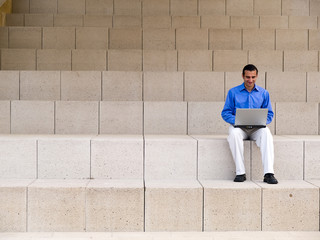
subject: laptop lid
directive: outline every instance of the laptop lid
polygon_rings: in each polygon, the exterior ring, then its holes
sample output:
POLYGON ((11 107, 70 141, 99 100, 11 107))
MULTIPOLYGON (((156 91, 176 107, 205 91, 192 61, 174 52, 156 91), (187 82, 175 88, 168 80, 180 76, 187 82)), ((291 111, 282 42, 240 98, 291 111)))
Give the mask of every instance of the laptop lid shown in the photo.
POLYGON ((260 127, 266 127, 267 118, 268 110, 267 108, 255 108, 251 109, 239 108, 236 110, 235 127, 253 128, 260 127))

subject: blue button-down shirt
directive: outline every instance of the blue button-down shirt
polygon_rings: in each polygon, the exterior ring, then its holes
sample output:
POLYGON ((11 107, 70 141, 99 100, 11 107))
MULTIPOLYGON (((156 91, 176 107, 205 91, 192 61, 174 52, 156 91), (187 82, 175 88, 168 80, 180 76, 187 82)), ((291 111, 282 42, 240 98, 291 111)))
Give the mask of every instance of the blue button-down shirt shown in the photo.
POLYGON ((271 123, 274 114, 272 108, 268 91, 261 87, 255 85, 251 92, 248 92, 243 82, 242 84, 229 90, 227 96, 224 107, 221 114, 222 118, 227 122, 233 125, 235 124, 235 116, 237 108, 268 108, 267 124, 271 123))

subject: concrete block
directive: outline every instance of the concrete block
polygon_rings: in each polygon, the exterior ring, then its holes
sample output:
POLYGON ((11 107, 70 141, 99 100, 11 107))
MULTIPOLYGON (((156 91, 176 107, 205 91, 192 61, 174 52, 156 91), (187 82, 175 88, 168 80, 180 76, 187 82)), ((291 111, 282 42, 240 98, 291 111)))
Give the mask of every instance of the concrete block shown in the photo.
POLYGON ((143 178, 143 174, 144 170, 143 164, 144 148, 143 135, 101 135, 103 136, 96 137, 91 140, 91 177, 95 179, 99 179, 103 178, 108 179, 140 179, 140 182, 143 178))
POLYGON ((95 71, 62 71, 61 74, 61 100, 67 101, 71 100, 72 101, 101 101, 101 72, 95 71))
POLYGON ((25 17, 25 26, 34 27, 53 27, 54 23, 54 19, 53 14, 45 14, 41 13, 43 14, 26 14, 25 17))
POLYGON ((289 16, 289 28, 292 29, 317 29, 317 25, 318 19, 317 21, 317 16, 289 16))
POLYGON ((309 0, 283 0, 282 3, 282 15, 286 15, 291 16, 289 15, 298 16, 309 16, 309 0))
POLYGON ((108 53, 108 70, 111 71, 142 71, 142 50, 128 49, 124 50, 109 50, 108 53))
POLYGON ((271 0, 267 1, 261 0, 254 0, 254 15, 261 16, 268 15, 281 16, 281 0, 271 0))
POLYGON ((3 134, 10 134, 10 101, 0 101, 0 113, 1 111, 0 120, 0 133, 3 134))
POLYGON ((210 29, 209 32, 209 49, 218 50, 241 50, 242 48, 242 30, 240 29, 210 29))
POLYGON ((23 101, 11 101, 11 133, 16 134, 54 134, 54 102, 50 101, 23 101))
POLYGON ((142 101, 142 72, 114 71, 104 71, 102 74, 102 101, 142 101))
POLYGON ((43 30, 43 49, 74 49, 75 47, 75 28, 73 27, 44 27, 43 30))
POLYGON ((13 0, 12 3, 12 12, 15 13, 29 13, 30 11, 30 0, 13 0))
POLYGON ((98 134, 98 102, 94 101, 57 101, 55 107, 56 108, 55 131, 56 134, 98 134))
POLYGON ((283 70, 283 51, 279 50, 250 50, 249 53, 249 62, 255 63, 256 66, 258 66, 259 71, 270 72, 282 72, 283 70))
POLYGON ((169 0, 144 0, 142 3, 142 8, 143 16, 169 16, 170 8, 170 4, 169 0))
POLYGON ((318 14, 320 10, 320 2, 317 0, 310 0, 310 16, 318 16, 318 14))
POLYGON ((319 174, 320 167, 319 166, 319 159, 320 153, 319 155, 320 143, 319 138, 315 138, 317 139, 307 140, 305 142, 305 146, 304 144, 305 150, 304 154, 305 159, 304 166, 304 178, 307 179, 320 179, 319 174))
MULTIPOLYGON (((291 139, 282 137, 274 136, 274 169, 276 178, 280 181, 283 180, 303 180, 303 157, 304 153, 303 141, 295 139, 291 139), (290 168, 287 167, 290 166, 290 168)), ((259 148, 252 141, 252 179, 257 180, 263 180, 264 175, 261 157, 261 153, 259 148)))
POLYGON ((320 102, 320 73, 316 72, 311 72, 307 73, 307 102, 320 102))
POLYGON ((201 24, 200 20, 201 20, 200 16, 172 16, 172 27, 175 28, 200 28, 200 24, 201 24))
POLYGON ((58 15, 54 15, 54 27, 82 27, 83 25, 83 19, 84 15, 78 14, 56 14, 58 15))
POLYGON ((308 48, 308 30, 302 29, 276 29, 276 49, 279 50, 307 50, 308 48), (296 39, 293 42, 292 39, 296 39))
POLYGON ((268 72, 266 78, 266 85, 271 97, 272 101, 277 102, 305 102, 307 98, 306 95, 306 85, 307 87, 306 78, 306 73, 302 72, 268 72))
POLYGON ((34 100, 49 101, 60 100, 60 71, 20 71, 20 100, 34 100))
POLYGON ((113 16, 113 28, 121 28, 128 29, 130 28, 134 29, 141 28, 142 26, 142 21, 141 16, 122 16, 117 15, 113 16))
POLYGON ((199 0, 199 14, 200 16, 211 15, 217 15, 221 16, 225 15, 226 7, 225 0, 199 0))
POLYGON ((185 72, 184 93, 184 100, 187 101, 224 101, 224 72, 185 72))
POLYGON ((320 48, 320 30, 310 29, 309 32, 309 50, 319 50, 320 48))
POLYGON ((143 53, 143 70, 146 71, 177 71, 178 65, 177 60, 178 62, 177 55, 178 57, 177 51, 173 50, 144 50, 143 53))
POLYGON ((37 48, 35 49, 41 48, 42 43, 41 38, 42 31, 41 28, 35 27, 9 27, 9 48, 21 48, 32 49, 37 48))
POLYGON ((213 60, 212 55, 212 51, 208 50, 179 50, 178 53, 178 71, 212 71, 212 64, 213 60))
POLYGON ((230 22, 231 24, 231 28, 239 29, 259 29, 259 24, 260 20, 259 16, 231 16, 230 22))
POLYGON ((126 101, 118 101, 114 102, 100 102, 100 134, 143 134, 143 102, 133 101, 128 102, 126 101))
POLYGON ((187 50, 196 49, 200 49, 207 50, 208 48, 208 29, 185 28, 184 28, 182 28, 176 30, 176 48, 177 50, 182 49, 189 49, 187 50))
POLYGON ((0 139, 1 144, 0 145, 1 152, 0 159, 1 167, 0 171, 2 179, 33 179, 37 178, 37 142, 33 137, 9 135, 9 136, 2 135, 0 139))
POLYGON ((86 0, 85 4, 86 14, 91 14, 95 15, 99 14, 104 15, 112 15, 113 13, 113 0, 86 0))
MULTIPOLYGON (((236 174, 235 170, 236 170, 234 161, 227 140, 227 135, 223 135, 219 136, 215 135, 192 135, 198 142, 198 178, 202 183, 202 180, 233 180, 236 174)), ((246 172, 247 178, 251 180, 251 164, 250 160, 251 154, 251 150, 250 141, 244 141, 244 161, 246 172)))
POLYGON ((0 30, 0 47, 3 48, 8 48, 9 46, 9 28, 7 27, 1 27, 0 30))
POLYGON ((235 16, 252 16, 253 14, 253 0, 227 0, 226 3, 226 15, 235 16))
POLYGON ((261 231, 261 188, 254 183, 249 181, 242 184, 235 184, 231 181, 224 181, 202 180, 201 183, 204 188, 204 231, 261 231), (241 201, 238 201, 240 197, 241 201))
POLYGON ((174 29, 145 29, 143 32, 143 49, 146 50, 175 50, 176 44, 176 34, 174 29))
POLYGON ((141 29, 110 29, 110 39, 109 48, 112 49, 142 49, 142 33, 141 29))
POLYGON ((1 70, 36 70, 36 50, 34 49, 1 49, 1 70))
POLYGON ((107 54, 106 50, 98 49, 73 49, 72 52, 72 71, 105 71, 107 67, 107 54))
POLYGON ((284 51, 284 71, 290 72, 289 71, 295 72, 293 71, 300 72, 311 72, 318 71, 319 67, 319 55, 318 51, 313 51, 293 50, 286 50, 288 51, 284 51))
POLYGON ((247 51, 235 50, 217 50, 213 52, 213 70, 216 71, 220 71, 224 72, 233 71, 241 72, 243 68, 247 63, 248 65, 248 53, 247 51))
POLYGON ((30 0, 30 13, 57 13, 58 9, 58 1, 56 0, 30 0))
POLYGON ((168 101, 166 102, 144 102, 144 134, 187 134, 187 102, 176 102, 168 101))
POLYGON ((258 183, 262 188, 262 231, 318 231, 319 227, 319 188, 304 181, 282 181, 276 185, 271 185, 258 182, 258 183))
POLYGON ((114 15, 141 15, 142 10, 141 9, 141 0, 133 0, 129 1, 125 0, 114 0, 114 15))
POLYGON ((105 27, 112 28, 113 21, 112 16, 104 15, 91 15, 87 14, 83 16, 83 26, 86 27, 105 27))
POLYGON ((83 27, 79 28, 76 28, 76 48, 79 49, 107 49, 108 47, 108 28, 96 27, 83 27))
POLYGON ((275 16, 271 15, 269 16, 265 15, 267 16, 260 16, 260 28, 263 29, 288 29, 289 23, 288 16, 275 16))
POLYGON ((221 112, 223 108, 225 102, 188 102, 188 134, 228 134, 228 128, 229 124, 224 121, 221 117, 221 112))
POLYGON ((143 19, 142 24, 144 29, 151 28, 161 28, 165 29, 167 28, 171 28, 171 16, 144 16, 143 19))
POLYGON ((275 50, 275 30, 269 30, 253 29, 249 30, 245 29, 243 31, 243 50, 275 50))
POLYGON ((140 232, 144 230, 144 188, 142 180, 92 180, 88 185, 86 191, 86 231, 99 231, 126 232, 124 231, 133 232, 138 231, 140 232))
POLYGON ((150 232, 171 231, 169 232, 182 231, 201 231, 202 225, 203 189, 197 180, 170 181, 166 180, 166 181, 160 180, 162 181, 146 181, 145 200, 145 231, 150 232))
POLYGON ((45 70, 49 71, 49 70, 53 71, 57 70, 66 71, 70 71, 71 69, 71 50, 69 49, 40 49, 38 50, 37 51, 37 70, 45 70))
POLYGON ((219 29, 226 29, 230 28, 230 16, 221 16, 207 15, 203 15, 205 16, 201 16, 201 26, 202 28, 219 29))
MULTIPOLYGON (((11 14, 6 14, 6 26, 24 26, 25 14, 13 13, 9 13, 11 14)), ((2 29, 4 29, 3 27, 2 29)))
POLYGON ((171 180, 175 179, 194 180, 197 178, 197 142, 194 138, 184 135, 172 135, 168 136, 164 135, 146 135, 145 138, 145 178, 148 182, 148 180, 164 180, 162 179, 171 180))
POLYGON ((198 5, 197 0, 171 0, 170 5, 170 12, 172 16, 196 16, 198 12, 198 5), (181 7, 182 6, 184 7, 181 7))
POLYGON ((90 178, 90 137, 51 136, 53 137, 43 137, 38 140, 38 178, 43 179, 86 179, 90 178))
POLYGON ((33 180, 22 180, 0 180, 0 215, 2 222, 0 228, 1 232, 25 232, 26 230, 27 196, 27 187, 33 180))
POLYGON ((57 0, 58 2, 58 13, 63 14, 85 14, 86 12, 85 0, 57 0))
POLYGON ((18 100, 19 98, 19 71, 0 71, 0 100, 18 100))
POLYGON ((279 134, 302 135, 317 135, 319 132, 319 128, 318 124, 319 120, 319 108, 318 103, 311 102, 307 103, 303 102, 277 102, 276 105, 276 112, 277 116, 276 121, 276 133, 279 134), (291 110, 294 109, 294 111, 291 110))
POLYGON ((85 218, 86 190, 85 188, 89 180, 58 180, 54 179, 50 180, 37 180, 28 187, 28 227, 27 231, 34 232, 55 232, 67 232, 65 231, 81 232, 85 231, 85 218))
POLYGON ((144 101, 183 101, 183 92, 184 86, 183 77, 183 73, 179 72, 145 72, 144 75, 143 94, 144 92, 144 101))

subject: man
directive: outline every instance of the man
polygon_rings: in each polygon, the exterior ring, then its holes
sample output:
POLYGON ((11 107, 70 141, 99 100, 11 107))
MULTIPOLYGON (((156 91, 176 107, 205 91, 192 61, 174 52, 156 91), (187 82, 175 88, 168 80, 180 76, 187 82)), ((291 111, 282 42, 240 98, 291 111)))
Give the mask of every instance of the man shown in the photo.
POLYGON ((256 85, 255 83, 258 77, 258 70, 253 64, 248 64, 243 68, 242 75, 244 82, 240 85, 229 90, 221 116, 226 122, 230 124, 228 140, 230 148, 236 167, 236 176, 234 180, 236 182, 244 182, 246 178, 244 163, 244 158, 243 151, 244 153, 243 139, 250 139, 256 141, 257 146, 260 147, 264 172, 264 182, 271 184, 277 184, 278 182, 274 175, 274 171, 273 167, 274 161, 274 156, 273 137, 268 127, 264 128, 258 128, 251 130, 240 128, 234 128, 236 109, 239 108, 268 108, 267 124, 271 123, 273 116, 273 112, 268 91, 263 88, 256 85))

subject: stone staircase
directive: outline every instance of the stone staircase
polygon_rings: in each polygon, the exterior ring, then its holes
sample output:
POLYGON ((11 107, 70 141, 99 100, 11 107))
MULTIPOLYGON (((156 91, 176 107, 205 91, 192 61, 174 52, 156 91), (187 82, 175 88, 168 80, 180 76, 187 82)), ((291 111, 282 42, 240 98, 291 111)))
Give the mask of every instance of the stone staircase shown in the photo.
POLYGON ((320 153, 319 120, 320 84, 319 61, 320 39, 320 1, 315 0, 49 0, 13 0, 13 13, 6 16, 6 26, 0 29, 0 232, 175 232, 250 231, 314 231, 319 234, 320 153), (245 141, 245 163, 249 182, 234 184, 235 168, 226 138, 228 126, 220 116, 228 89, 241 83, 241 70, 246 63, 253 63, 260 69, 257 84, 266 88, 270 93, 275 115, 273 123, 269 127, 274 135, 275 155, 275 172, 280 184, 271 186, 263 183, 260 151, 253 142, 245 141))

